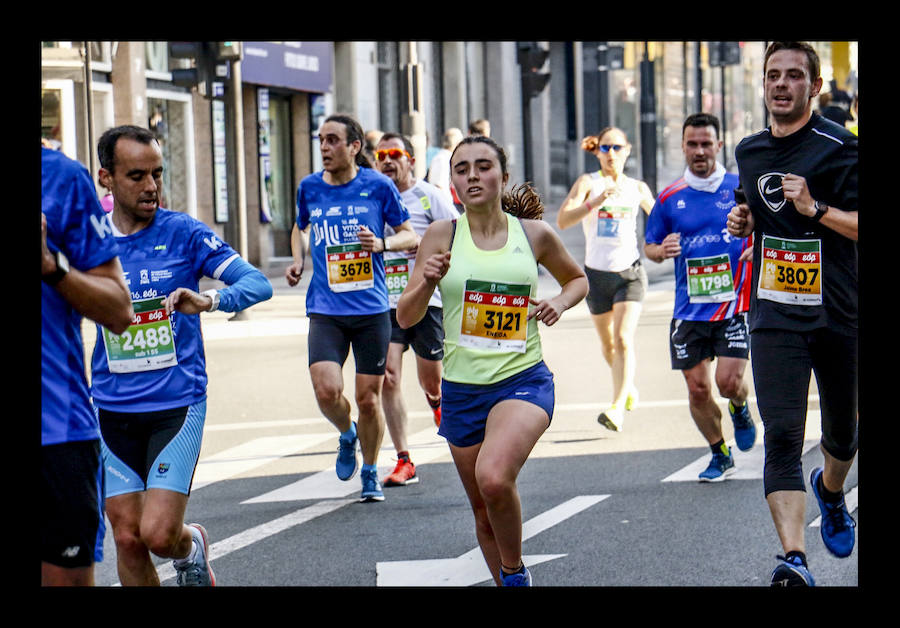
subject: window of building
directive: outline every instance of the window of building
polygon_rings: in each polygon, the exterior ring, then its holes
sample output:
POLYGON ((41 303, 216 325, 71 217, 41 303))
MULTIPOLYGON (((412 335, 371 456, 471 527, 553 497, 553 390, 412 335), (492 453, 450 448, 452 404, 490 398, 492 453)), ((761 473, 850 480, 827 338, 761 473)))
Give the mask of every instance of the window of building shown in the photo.
POLYGON ((196 202, 194 176, 193 133, 192 112, 189 93, 184 95, 165 91, 147 89, 148 115, 148 128, 154 133, 162 148, 164 172, 163 181, 162 206, 196 216, 196 202))

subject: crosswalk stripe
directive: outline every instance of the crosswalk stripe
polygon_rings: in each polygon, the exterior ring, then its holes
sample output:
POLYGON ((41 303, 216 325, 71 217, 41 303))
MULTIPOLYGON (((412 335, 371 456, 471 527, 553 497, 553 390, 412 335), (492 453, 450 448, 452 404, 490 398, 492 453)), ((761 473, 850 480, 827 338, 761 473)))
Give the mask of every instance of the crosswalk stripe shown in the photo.
MULTIPOLYGON (((332 467, 305 477, 285 486, 244 501, 244 504, 257 503, 340 498, 360 490, 359 481, 340 481, 332 467)), ((410 448, 416 447, 415 462, 417 466, 449 454, 444 439, 436 435, 436 428, 431 427, 409 436, 408 441, 410 448)), ((382 449, 377 463, 379 478, 383 478, 393 470, 393 465, 387 459, 387 450, 382 449)))
POLYGON ((212 483, 237 476, 281 458, 315 446, 335 437, 334 433, 319 433, 257 438, 200 460, 195 471, 192 490, 197 490, 212 483))
MULTIPOLYGON (((732 448, 736 471, 728 477, 728 482, 735 479, 742 480, 754 480, 763 478, 764 454, 764 426, 760 421, 757 425, 757 436, 756 443, 752 449, 746 452, 740 451, 733 440, 728 441, 727 445, 732 448)), ((706 469, 711 455, 708 450, 702 457, 664 478, 662 482, 688 481, 697 482, 699 473, 706 469)), ((804 455, 818 445, 821 436, 820 417, 820 410, 810 410, 807 415, 806 433, 807 437, 804 441, 802 455, 804 455)))

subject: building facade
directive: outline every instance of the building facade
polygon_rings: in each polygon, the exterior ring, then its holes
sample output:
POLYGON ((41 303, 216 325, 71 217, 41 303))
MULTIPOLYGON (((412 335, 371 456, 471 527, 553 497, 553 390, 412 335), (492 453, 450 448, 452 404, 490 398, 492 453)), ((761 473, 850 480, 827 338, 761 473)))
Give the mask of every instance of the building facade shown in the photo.
MULTIPOLYGON (((595 158, 580 149, 580 139, 610 125, 621 127, 634 147, 625 172, 646 181, 655 194, 682 173, 681 128, 685 116, 701 110, 716 114, 723 121, 725 146, 721 161, 734 172, 733 150, 740 139, 768 125, 762 94, 763 53, 767 42, 534 42, 549 52, 540 72, 550 72, 549 83, 534 97, 523 96, 518 42, 241 42, 241 62, 220 65, 220 89, 207 99, 202 88, 177 86, 171 71, 191 66, 191 60, 170 57, 168 42, 42 42, 42 138, 97 173, 96 142, 103 131, 118 124, 137 124, 154 130, 164 151, 164 206, 191 214, 213 227, 252 263, 267 271, 279 272, 290 260, 289 234, 294 220, 296 186, 302 177, 321 168, 316 131, 327 114, 347 111, 367 130, 400 131, 414 138, 417 177, 427 173, 427 158, 447 128, 458 127, 465 133, 471 120, 488 118, 492 136, 508 152, 511 182, 532 181, 549 205, 558 205, 579 173, 599 167, 595 158)), ((820 54, 826 87, 858 93, 858 44, 854 42, 812 42, 820 54)))

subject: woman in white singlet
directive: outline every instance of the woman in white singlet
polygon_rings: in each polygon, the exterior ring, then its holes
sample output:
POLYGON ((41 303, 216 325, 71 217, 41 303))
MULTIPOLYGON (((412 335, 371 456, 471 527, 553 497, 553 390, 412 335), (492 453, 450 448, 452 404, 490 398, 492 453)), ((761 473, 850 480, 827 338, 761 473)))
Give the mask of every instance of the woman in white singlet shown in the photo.
POLYGON ((631 147, 623 131, 615 127, 607 127, 598 134, 582 139, 582 148, 595 155, 600 163, 600 170, 582 175, 574 184, 559 210, 557 224, 563 230, 581 222, 585 236, 585 269, 590 287, 586 301, 602 345, 603 356, 612 369, 613 395, 611 405, 598 416, 598 422, 615 432, 622 429, 625 410, 631 410, 636 403, 634 337, 647 285, 647 274, 641 263, 637 239, 637 219, 641 208, 649 215, 654 203, 653 195, 645 183, 624 175, 624 169, 631 147))

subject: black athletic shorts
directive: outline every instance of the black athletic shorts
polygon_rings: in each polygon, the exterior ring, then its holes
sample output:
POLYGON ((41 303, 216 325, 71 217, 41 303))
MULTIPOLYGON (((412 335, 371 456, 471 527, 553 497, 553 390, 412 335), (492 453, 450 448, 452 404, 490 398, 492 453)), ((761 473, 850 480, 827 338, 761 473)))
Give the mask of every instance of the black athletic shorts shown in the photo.
POLYGON ((103 475, 100 462, 100 440, 87 440, 41 446, 41 487, 40 491, 41 560, 63 568, 88 567, 103 559, 103 540, 105 533, 103 486, 103 475))
POLYGON ((676 370, 688 370, 707 358, 726 357, 749 359, 750 344, 746 313, 740 313, 728 319, 720 321, 695 321, 672 319, 670 326, 670 352, 672 368, 676 370))
POLYGON ((405 350, 411 346, 416 354, 426 360, 439 361, 443 358, 443 348, 444 335, 442 313, 442 308, 434 306, 429 306, 424 317, 415 325, 407 329, 400 328, 396 320, 396 310, 392 309, 390 314, 392 326, 391 343, 402 344, 405 350))
POLYGON ((639 259, 632 266, 622 271, 614 272, 597 270, 584 266, 589 284, 589 290, 585 300, 592 315, 602 314, 611 311, 614 303, 626 301, 635 301, 639 302, 644 299, 648 285, 647 273, 639 259))
POLYGON ((309 314, 310 324, 308 335, 308 361, 310 365, 322 361, 329 361, 344 365, 352 345, 356 366, 356 372, 360 374, 383 375, 385 371, 387 353, 391 335, 391 322, 390 315, 387 311, 379 314, 367 315, 333 316, 313 313, 309 314))

